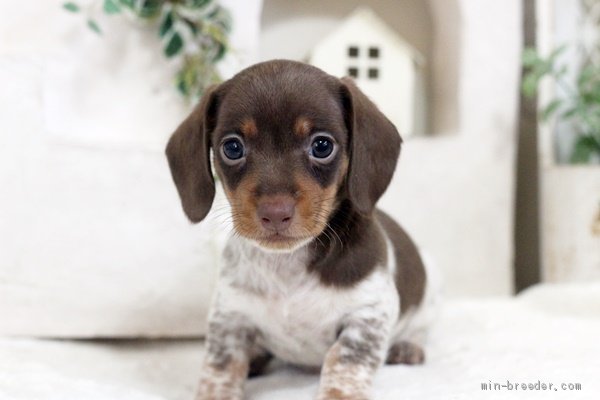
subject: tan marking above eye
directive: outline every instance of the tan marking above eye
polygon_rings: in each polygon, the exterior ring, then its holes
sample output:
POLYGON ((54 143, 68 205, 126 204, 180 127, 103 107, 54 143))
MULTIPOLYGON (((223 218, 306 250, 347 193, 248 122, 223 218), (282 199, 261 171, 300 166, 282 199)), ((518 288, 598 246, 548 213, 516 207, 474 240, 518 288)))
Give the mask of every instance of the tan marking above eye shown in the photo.
POLYGON ((256 123, 253 118, 246 118, 242 123, 242 124, 240 128, 241 131, 244 136, 249 137, 256 136, 258 133, 258 131, 256 123))
POLYGON ((310 133, 312 128, 312 124, 310 120, 308 118, 304 117, 299 117, 296 121, 294 125, 294 133, 299 136, 304 137, 308 136, 310 133))

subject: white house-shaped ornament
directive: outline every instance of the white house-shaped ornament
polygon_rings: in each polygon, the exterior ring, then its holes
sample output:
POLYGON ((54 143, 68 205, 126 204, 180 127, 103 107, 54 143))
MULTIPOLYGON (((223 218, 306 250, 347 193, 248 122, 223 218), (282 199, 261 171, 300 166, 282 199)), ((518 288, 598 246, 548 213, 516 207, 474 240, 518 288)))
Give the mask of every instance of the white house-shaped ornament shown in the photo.
POLYGON ((395 30, 391 28, 368 7, 360 7, 350 14, 340 26, 322 40, 313 50, 309 58, 310 63, 335 76, 351 76, 361 89, 395 125, 403 137, 410 136, 423 128, 423 121, 418 120, 424 115, 423 104, 424 97, 422 72, 425 61, 424 57, 404 40, 395 30))

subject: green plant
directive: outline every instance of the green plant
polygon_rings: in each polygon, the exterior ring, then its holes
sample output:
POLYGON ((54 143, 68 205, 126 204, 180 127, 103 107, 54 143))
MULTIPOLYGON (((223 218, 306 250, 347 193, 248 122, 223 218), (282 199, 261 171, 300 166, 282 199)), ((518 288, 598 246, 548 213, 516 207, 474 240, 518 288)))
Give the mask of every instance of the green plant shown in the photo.
POLYGON ((527 96, 534 96, 543 77, 549 77, 555 81, 565 93, 565 97, 555 98, 543 107, 541 111, 542 120, 546 120, 553 116, 572 123, 577 134, 577 138, 571 156, 571 163, 587 163, 600 158, 600 67, 592 64, 588 65, 581 69, 576 79, 575 88, 564 79, 569 69, 566 65, 559 62, 559 57, 567 47, 563 46, 554 51, 546 58, 541 57, 535 49, 529 48, 524 51, 523 58, 523 65, 527 69, 522 84, 522 92, 527 96))
MULTIPOLYGON (((200 97, 207 87, 222 80, 217 68, 217 64, 229 50, 229 35, 231 28, 231 18, 229 12, 213 0, 102 0, 91 5, 102 6, 104 13, 109 15, 126 14, 149 23, 156 27, 158 36, 162 40, 164 56, 171 59, 178 59, 180 67, 175 77, 175 84, 180 93, 187 98, 194 100, 200 97)), ((76 2, 65 2, 62 8, 73 13, 84 13, 84 9, 76 2)), ((87 26, 97 34, 103 34, 100 25, 90 16, 88 10, 87 26)))

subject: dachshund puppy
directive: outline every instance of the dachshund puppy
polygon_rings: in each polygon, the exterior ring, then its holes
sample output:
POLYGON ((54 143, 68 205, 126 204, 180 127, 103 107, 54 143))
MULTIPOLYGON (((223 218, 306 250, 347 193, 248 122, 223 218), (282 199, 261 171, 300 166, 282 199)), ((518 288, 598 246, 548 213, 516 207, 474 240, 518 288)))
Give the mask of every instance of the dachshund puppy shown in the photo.
POLYGON ((425 327, 421 315, 425 301, 426 272, 416 247, 406 233, 375 205, 392 178, 402 142, 396 128, 349 79, 338 79, 304 63, 279 60, 254 65, 221 84, 209 89, 197 107, 172 136, 165 152, 186 216, 193 222, 202 221, 210 210, 215 191, 210 154, 212 148, 215 169, 229 201, 235 233, 228 242, 210 313, 206 353, 196 400, 242 400, 244 379, 259 372, 272 357, 300 366, 321 368, 321 380, 316 399, 369 400, 372 378, 382 363, 420 364, 425 358, 420 344, 425 327))

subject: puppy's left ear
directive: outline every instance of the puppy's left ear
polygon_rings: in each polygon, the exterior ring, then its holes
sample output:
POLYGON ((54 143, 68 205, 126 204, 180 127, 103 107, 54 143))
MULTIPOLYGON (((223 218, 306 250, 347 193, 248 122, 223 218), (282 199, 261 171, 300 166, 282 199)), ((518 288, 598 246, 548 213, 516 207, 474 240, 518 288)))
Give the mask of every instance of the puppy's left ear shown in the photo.
POLYGON ((199 222, 204 219, 211 207, 215 193, 215 185, 210 163, 210 148, 211 144, 210 135, 215 124, 216 106, 216 94, 217 86, 212 86, 206 92, 198 105, 188 117, 184 120, 173 134, 168 143, 166 153, 173 180, 177 188, 185 214, 194 223, 199 222))
POLYGON ((342 78, 342 95, 345 111, 346 124, 349 133, 350 145, 350 159, 347 183, 348 197, 357 210, 364 215, 371 213, 376 203, 388 187, 395 169, 400 151, 402 140, 396 128, 360 90, 350 78, 342 78))

